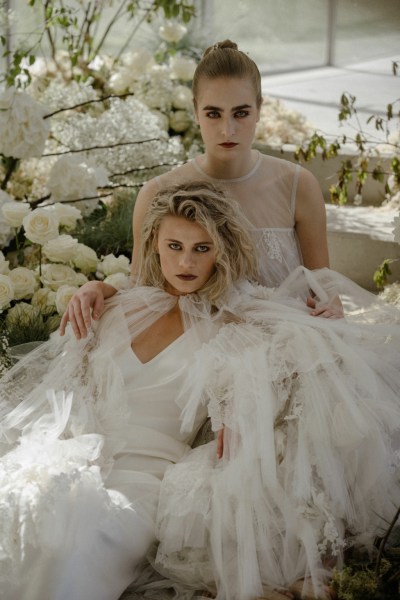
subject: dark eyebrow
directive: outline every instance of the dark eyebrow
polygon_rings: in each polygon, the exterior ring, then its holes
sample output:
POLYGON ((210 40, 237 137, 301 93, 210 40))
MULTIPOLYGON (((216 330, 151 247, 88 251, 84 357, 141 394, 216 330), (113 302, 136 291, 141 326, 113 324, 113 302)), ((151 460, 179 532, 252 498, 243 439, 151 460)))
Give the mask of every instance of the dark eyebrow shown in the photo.
MULTIPOLYGON (((223 113, 224 109, 214 106, 210 105, 206 105, 202 110, 209 111, 219 111, 223 113)), ((232 112, 234 112, 245 109, 252 108, 252 106, 247 104, 243 104, 232 108, 232 112)))
MULTIPOLYGON (((198 241, 200 242, 195 242, 194 246, 195 245, 213 245, 213 242, 211 241, 198 241)), ((182 242, 178 240, 175 239, 165 238, 165 241, 181 244, 182 246, 182 242)))

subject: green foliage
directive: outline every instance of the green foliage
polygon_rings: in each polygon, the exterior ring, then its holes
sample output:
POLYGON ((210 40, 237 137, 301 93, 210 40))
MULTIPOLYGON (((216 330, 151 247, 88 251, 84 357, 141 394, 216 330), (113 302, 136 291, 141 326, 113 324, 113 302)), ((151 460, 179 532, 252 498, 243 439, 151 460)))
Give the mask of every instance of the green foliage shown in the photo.
POLYGON ((367 568, 360 570, 354 570, 350 567, 344 567, 341 571, 334 569, 332 580, 332 586, 338 596, 338 600, 374 600, 378 587, 378 582, 373 571, 367 568))
MULTIPOLYGON (((11 347, 30 342, 45 341, 49 339, 50 334, 58 328, 60 321, 60 317, 54 316, 47 318, 38 311, 38 315, 27 315, 23 310, 22 306, 17 304, 21 309, 18 314, 14 313, 12 322, 8 322, 3 318, 0 325, 0 336, 4 336, 7 338, 9 347, 11 347)), ((9 360, 11 359, 7 347, 7 352, 9 360)), ((7 355, 5 355, 4 362, 7 362, 7 355)))
POLYGON ((395 262, 400 259, 385 259, 378 268, 375 272, 373 276, 374 283, 375 283, 378 289, 382 289, 385 285, 387 281, 389 275, 393 274, 392 273, 389 266, 391 263, 395 262))
MULTIPOLYGON (((393 148, 393 156, 390 160, 389 170, 380 158, 379 144, 374 140, 369 139, 367 134, 363 131, 359 120, 355 96, 346 92, 341 95, 338 117, 340 122, 353 119, 358 130, 353 139, 345 135, 339 136, 333 141, 328 143, 327 138, 322 134, 317 132, 304 144, 296 148, 294 155, 295 159, 309 162, 319 154, 324 161, 328 160, 339 155, 340 151, 344 145, 351 142, 355 145, 356 153, 352 157, 341 160, 341 166, 337 172, 337 181, 330 186, 331 202, 345 205, 348 201, 348 186, 354 179, 356 186, 356 193, 361 195, 364 185, 369 177, 383 184, 387 176, 393 175, 396 182, 400 184, 400 161, 397 155, 400 154, 400 144, 396 142, 389 142, 389 122, 395 118, 400 119, 400 111, 396 112, 396 107, 400 105, 400 98, 387 105, 385 117, 373 114, 367 119, 367 123, 374 123, 376 131, 384 132, 387 146, 393 148), (376 160, 375 166, 371 167, 371 157, 376 160)), ((397 75, 397 62, 393 71, 397 75)), ((389 191, 386 185, 385 192, 389 191)))
POLYGON ((89 246, 95 250, 98 256, 106 255, 111 253, 116 255, 123 254, 130 258, 131 256, 133 244, 132 231, 132 212, 136 196, 135 192, 130 191, 128 192, 120 192, 111 205, 107 205, 103 203, 90 216, 85 218, 72 234, 81 242, 89 246))

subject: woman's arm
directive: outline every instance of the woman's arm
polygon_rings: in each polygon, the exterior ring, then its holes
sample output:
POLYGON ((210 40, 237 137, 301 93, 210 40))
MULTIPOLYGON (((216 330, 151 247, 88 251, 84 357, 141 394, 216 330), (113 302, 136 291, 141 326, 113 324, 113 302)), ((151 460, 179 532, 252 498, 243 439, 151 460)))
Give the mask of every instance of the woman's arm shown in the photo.
POLYGON ((92 319, 99 320, 104 308, 104 300, 114 295, 117 291, 114 287, 103 282, 99 281, 89 281, 82 286, 74 295, 69 302, 61 320, 59 332, 62 337, 64 335, 68 321, 70 322, 75 336, 78 340, 87 336, 87 332, 91 325, 92 319))
MULTIPOLYGON (((75 335, 77 339, 85 338, 90 327, 93 319, 98 321, 104 309, 104 300, 113 296, 118 291, 112 286, 100 281, 91 281, 84 284, 74 295, 71 299, 63 316, 60 325, 60 335, 64 335, 68 321, 70 323, 75 335)), ((135 204, 133 215, 133 230, 134 244, 132 258, 132 274, 136 274, 138 255, 138 251, 141 234, 142 223, 147 210, 155 194, 158 190, 158 185, 153 179, 145 184, 138 194, 135 204)))
MULTIPOLYGON (((304 266, 311 270, 320 268, 329 267, 329 257, 327 240, 326 217, 325 202, 318 181, 307 169, 301 169, 298 182, 295 217, 295 227, 299 242, 304 266)), ((310 296, 307 301, 307 305, 312 309, 310 315, 328 318, 343 318, 343 310, 339 299, 334 299, 331 305, 325 304, 316 306, 314 299, 310 296)))

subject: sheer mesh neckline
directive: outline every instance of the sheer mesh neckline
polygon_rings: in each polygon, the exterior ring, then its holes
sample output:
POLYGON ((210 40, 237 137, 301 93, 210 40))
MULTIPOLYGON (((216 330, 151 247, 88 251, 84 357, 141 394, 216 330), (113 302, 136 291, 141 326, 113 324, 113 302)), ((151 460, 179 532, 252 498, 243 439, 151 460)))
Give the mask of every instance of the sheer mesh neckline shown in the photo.
POLYGON ((257 160, 254 166, 250 171, 250 172, 242 176, 237 178, 227 179, 221 179, 212 177, 206 174, 203 170, 199 165, 197 161, 197 157, 191 161, 196 170, 205 178, 210 181, 221 183, 232 183, 241 182, 246 180, 252 177, 258 169, 261 163, 261 153, 257 150, 258 155, 257 160))

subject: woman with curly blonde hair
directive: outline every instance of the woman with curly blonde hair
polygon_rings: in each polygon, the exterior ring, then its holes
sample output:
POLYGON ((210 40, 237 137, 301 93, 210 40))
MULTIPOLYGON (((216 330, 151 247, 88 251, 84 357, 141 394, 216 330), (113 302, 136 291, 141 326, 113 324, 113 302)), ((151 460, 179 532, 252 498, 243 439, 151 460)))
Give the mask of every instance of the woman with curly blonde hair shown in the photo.
POLYGON ((276 289, 265 288, 250 281, 256 271, 254 247, 244 218, 230 198, 208 182, 194 182, 159 191, 143 221, 137 282, 106 302, 106 310, 86 340, 77 341, 71 328, 63 338, 57 334, 14 366, 0 382, 0 597, 9 600, 117 600, 130 583, 134 599, 167 600, 173 597, 193 600, 207 594, 222 600, 281 600, 298 598, 327 599, 331 591, 326 586, 333 563, 340 566, 345 545, 372 550, 374 538, 394 514, 400 501, 399 456, 393 441, 400 427, 400 313, 329 269, 312 271, 300 266, 276 289), (324 305, 341 294, 357 308, 344 320, 310 319, 303 300, 311 287, 324 305), (192 449, 196 437, 208 418, 217 438, 192 449))

